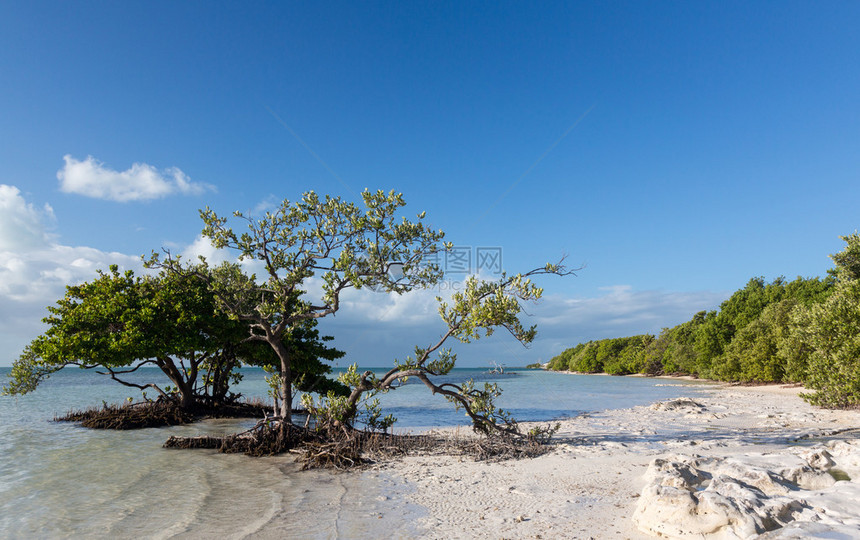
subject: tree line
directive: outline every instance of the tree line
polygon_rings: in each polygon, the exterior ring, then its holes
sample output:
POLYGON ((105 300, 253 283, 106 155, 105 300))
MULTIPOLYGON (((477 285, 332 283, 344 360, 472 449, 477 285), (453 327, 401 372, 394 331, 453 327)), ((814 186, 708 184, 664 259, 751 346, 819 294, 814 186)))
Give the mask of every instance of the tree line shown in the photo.
POLYGON ((689 375, 700 378, 747 383, 802 383, 812 391, 804 396, 814 404, 833 407, 848 407, 860 404, 860 235, 856 232, 840 238, 846 242, 845 250, 830 256, 836 265, 824 278, 798 278, 789 282, 782 276, 768 283, 763 277, 753 278, 715 310, 696 313, 689 321, 661 331, 659 335, 644 335, 591 341, 573 346, 550 360, 548 369, 589 373, 667 375, 689 375))

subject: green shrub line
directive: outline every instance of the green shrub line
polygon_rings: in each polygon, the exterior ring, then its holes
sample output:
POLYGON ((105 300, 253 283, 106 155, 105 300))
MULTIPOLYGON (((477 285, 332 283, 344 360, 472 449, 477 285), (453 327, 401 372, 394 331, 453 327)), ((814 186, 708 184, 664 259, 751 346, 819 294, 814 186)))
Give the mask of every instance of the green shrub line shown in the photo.
POLYGON ((791 282, 780 276, 768 284, 763 277, 754 278, 720 305, 719 310, 698 312, 690 320, 671 328, 664 328, 657 336, 649 334, 589 341, 567 349, 551 359, 547 367, 551 370, 587 373, 666 375, 689 375, 697 378, 744 383, 801 383, 812 392, 801 395, 813 404, 829 407, 846 408, 860 405, 860 235, 856 232, 842 238, 847 245, 844 251, 830 256, 837 265, 825 278, 797 278, 791 282))

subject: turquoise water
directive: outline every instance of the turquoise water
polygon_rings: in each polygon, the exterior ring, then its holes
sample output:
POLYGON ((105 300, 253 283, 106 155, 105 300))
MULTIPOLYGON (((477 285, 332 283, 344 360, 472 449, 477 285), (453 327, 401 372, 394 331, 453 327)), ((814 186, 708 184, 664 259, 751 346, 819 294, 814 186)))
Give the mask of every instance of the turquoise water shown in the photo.
MULTIPOLYGON (((160 446, 170 435, 227 434, 253 425, 253 420, 210 420, 191 425, 120 432, 84 429, 69 423, 52 422, 52 418, 71 409, 122 401, 127 397, 139 398, 139 392, 91 372, 73 369, 58 373, 29 395, 18 397, 0 396, 0 536, 18 538, 96 537, 100 538, 179 537, 348 537, 377 535, 411 536, 408 521, 386 519, 383 531, 377 513, 385 512, 387 517, 419 511, 395 502, 384 502, 384 478, 373 480, 360 475, 337 475, 322 471, 299 473, 290 456, 257 459, 208 451, 168 450, 160 446), (315 509, 328 508, 324 518, 315 509)), ((505 391, 499 403, 520 420, 550 420, 596 410, 630 407, 693 392, 696 388, 667 386, 659 379, 574 375, 528 370, 498 376, 479 369, 462 369, 446 377, 451 383, 473 378, 478 382, 497 382, 505 391)), ((421 383, 413 382, 382 396, 384 412, 398 416, 397 430, 407 431, 468 423, 445 399, 431 395, 421 383)), ((267 390, 261 370, 247 369, 238 390, 248 397, 265 397, 267 390)), ((159 374, 153 371, 135 374, 142 380, 151 380, 159 374)), ((0 368, 0 380, 5 381, 9 368, 0 368)))

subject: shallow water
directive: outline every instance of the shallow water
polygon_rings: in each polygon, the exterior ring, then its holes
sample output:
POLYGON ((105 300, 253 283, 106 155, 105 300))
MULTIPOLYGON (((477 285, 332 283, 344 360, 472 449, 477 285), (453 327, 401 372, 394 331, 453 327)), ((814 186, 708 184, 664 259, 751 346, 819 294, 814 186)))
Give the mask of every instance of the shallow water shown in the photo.
MULTIPOLYGON (((125 431, 92 430, 50 420, 70 409, 123 401, 128 395, 139 399, 139 393, 90 372, 74 369, 58 373, 33 393, 19 398, 0 396, 0 536, 35 538, 91 537, 108 538, 192 538, 201 537, 320 538, 376 536, 407 537, 418 533, 411 520, 423 511, 391 498, 386 490, 388 479, 382 473, 335 474, 324 471, 299 472, 291 457, 251 458, 205 450, 177 450, 160 448, 169 435, 229 434, 252 426, 253 420, 207 420, 193 425, 125 431)), ((549 420, 601 409, 628 407, 695 392, 695 387, 662 385, 655 379, 571 375, 527 370, 508 375, 489 374, 482 370, 456 370, 448 379, 454 383, 472 377, 478 382, 496 382, 505 390, 499 404, 520 420, 549 420)), ((422 385, 411 383, 382 396, 383 409, 399 418, 396 428, 401 432, 467 423, 447 400, 431 395, 422 385)), ((260 370, 245 370, 245 379, 238 389, 247 397, 265 397, 266 389, 260 370)), ((9 368, 0 368, 0 380, 5 380, 9 368)), ((152 378, 153 372, 143 372, 141 378, 152 378)))
MULTIPOLYGON (((459 383, 471 378, 479 388, 486 382, 498 384, 504 390, 496 404, 509 412, 519 421, 543 421, 573 417, 581 413, 599 410, 627 408, 677 396, 703 386, 701 382, 657 379, 651 378, 568 374, 538 370, 514 370, 506 374, 493 374, 484 369, 456 369, 451 375, 439 378, 440 381, 459 383)), ((464 413, 455 411, 451 403, 438 396, 432 396, 419 380, 411 381, 405 386, 379 397, 385 412, 391 412, 398 420, 394 427, 407 431, 468 424, 464 413)))

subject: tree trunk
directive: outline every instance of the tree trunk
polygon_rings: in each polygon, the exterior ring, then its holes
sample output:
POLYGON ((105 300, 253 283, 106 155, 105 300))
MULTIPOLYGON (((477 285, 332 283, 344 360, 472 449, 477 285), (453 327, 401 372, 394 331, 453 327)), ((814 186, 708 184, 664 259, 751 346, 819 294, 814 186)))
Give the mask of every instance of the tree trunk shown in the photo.
POLYGON ((273 343, 269 342, 275 350, 280 360, 280 384, 281 408, 280 415, 285 423, 292 424, 291 409, 292 409, 291 366, 288 350, 280 339, 273 343))
MULTIPOLYGON (((156 363, 167 376, 176 386, 180 395, 179 407, 185 410, 192 410, 196 403, 193 387, 193 380, 186 380, 184 375, 176 366, 172 359, 168 357, 156 358, 156 363)), ((196 365, 193 365, 192 372, 196 378, 196 365)))
POLYGON ((195 400, 192 392, 183 386, 179 386, 179 390, 181 398, 180 401, 180 407, 184 410, 190 410, 194 409, 195 400))
POLYGON ((373 385, 367 379, 373 374, 370 370, 362 374, 362 375, 358 384, 352 390, 347 400, 345 412, 345 417, 347 422, 350 426, 354 426, 354 420, 357 413, 357 406, 359 400, 364 393, 373 389, 373 385))

